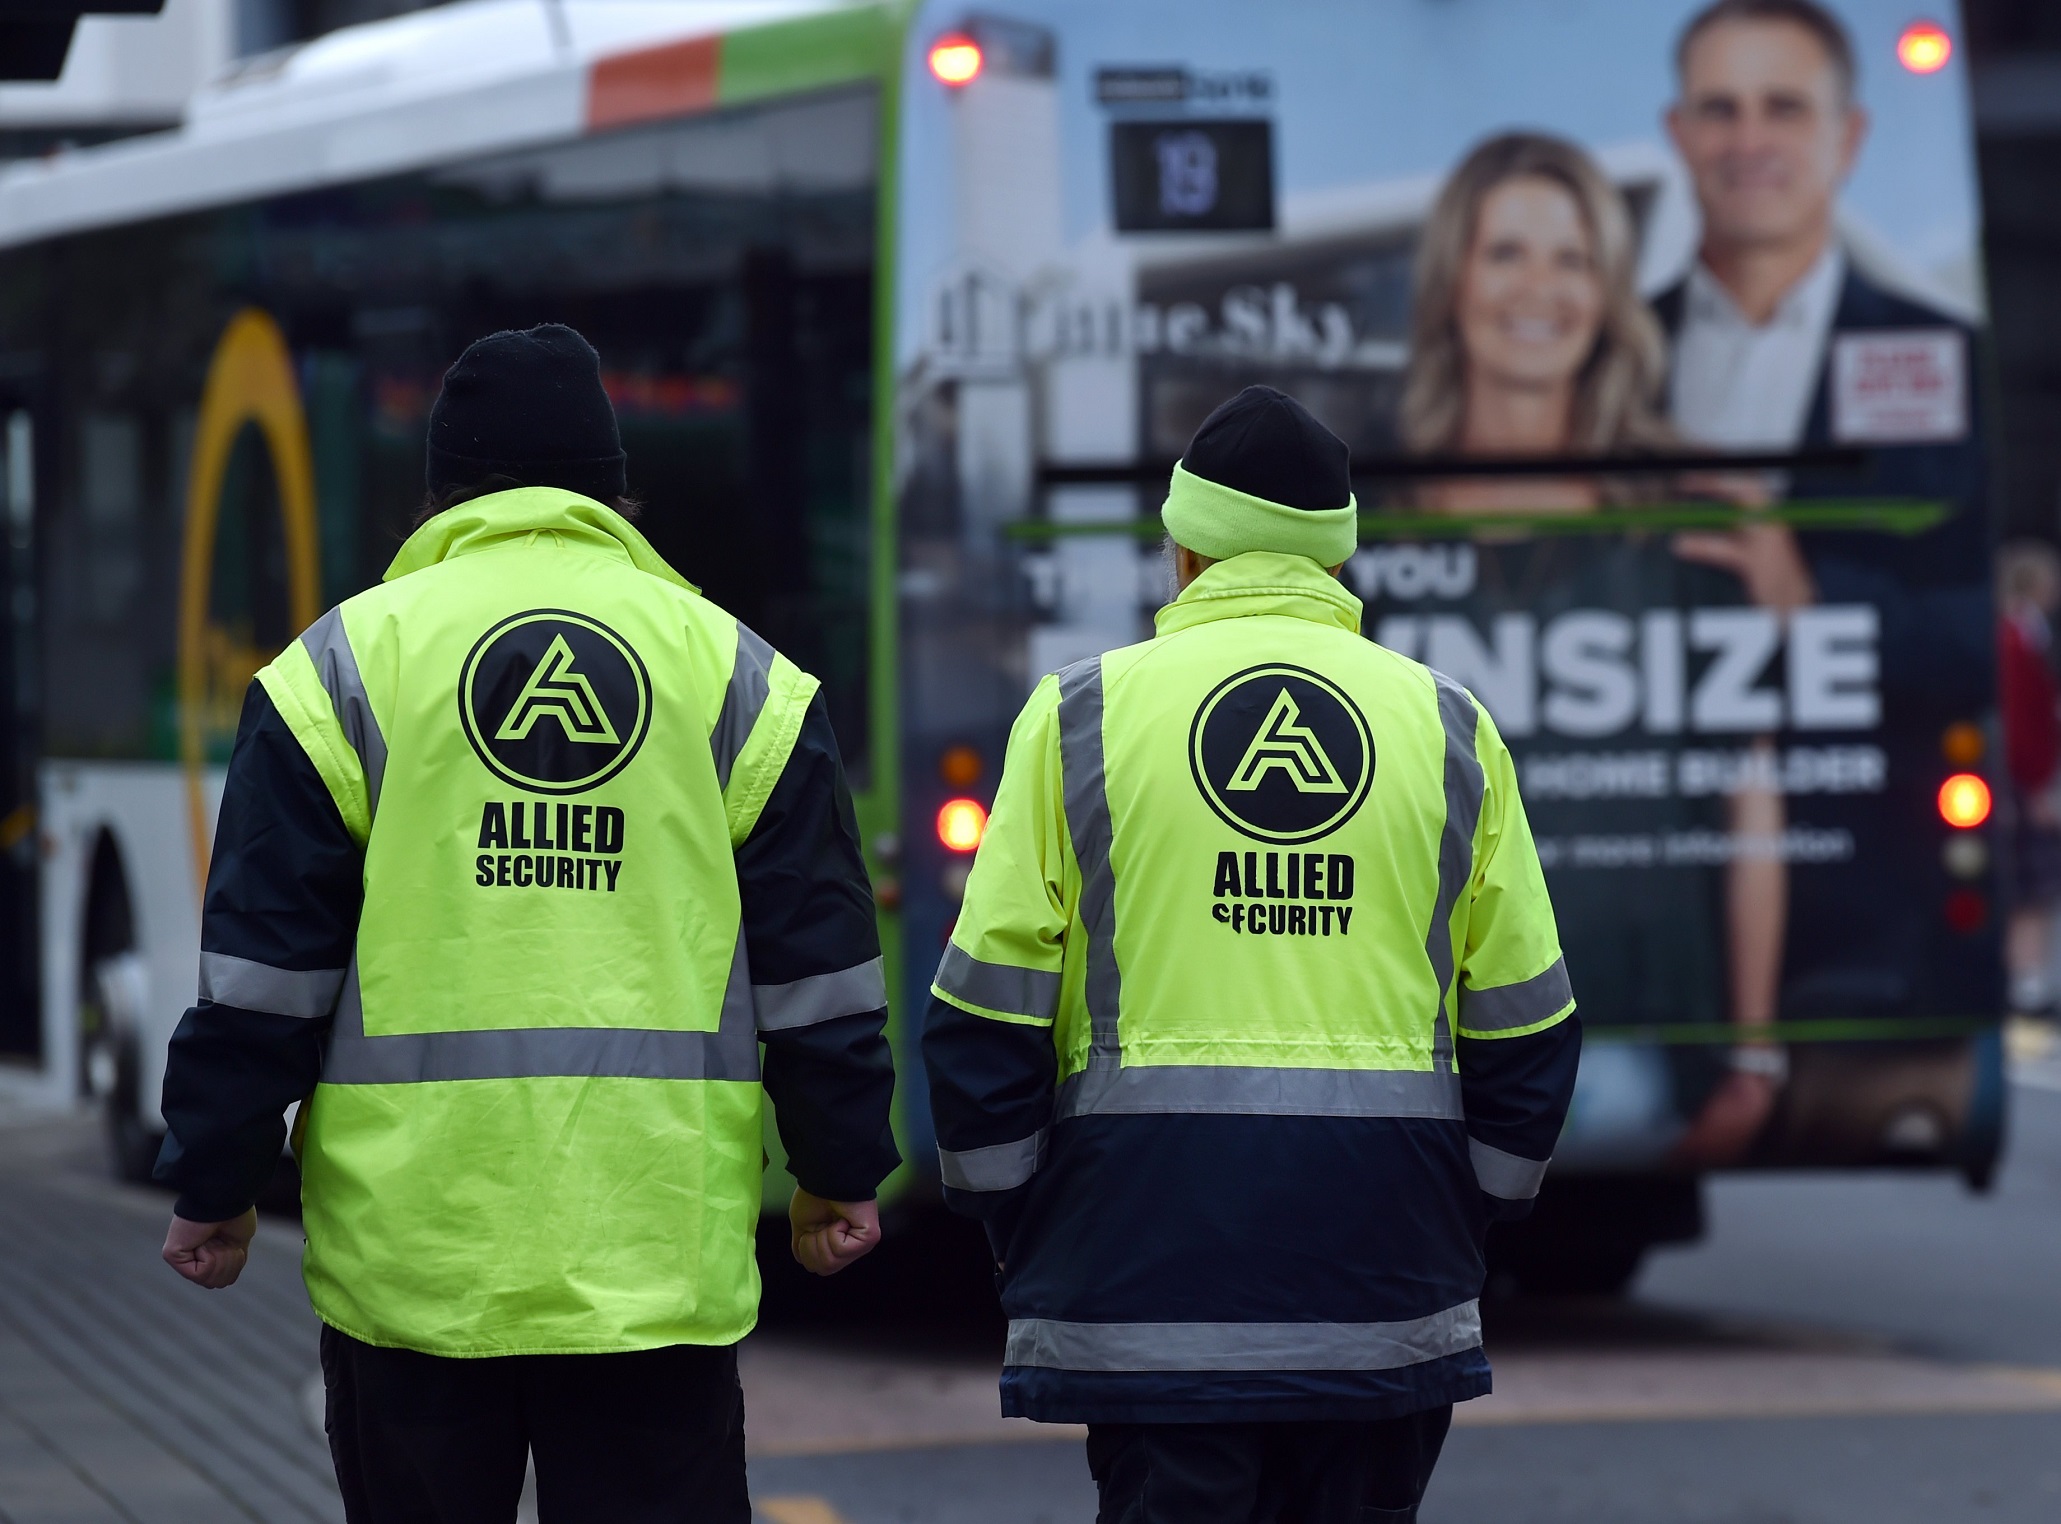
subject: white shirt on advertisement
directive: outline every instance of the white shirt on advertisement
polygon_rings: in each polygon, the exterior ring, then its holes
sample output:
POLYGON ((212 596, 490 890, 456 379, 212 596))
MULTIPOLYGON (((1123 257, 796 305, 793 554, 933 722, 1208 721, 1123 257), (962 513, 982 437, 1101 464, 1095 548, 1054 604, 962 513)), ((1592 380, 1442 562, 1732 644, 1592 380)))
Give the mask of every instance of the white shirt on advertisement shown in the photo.
POLYGON ((1774 451, 1793 450, 1801 444, 1825 357, 1834 314, 1844 282, 1846 261, 1835 242, 1784 296, 1766 324, 1751 323, 1728 292, 1699 260, 1687 278, 1681 328, 1675 339, 1672 372, 1673 421, 1686 439, 1719 448, 1774 451))

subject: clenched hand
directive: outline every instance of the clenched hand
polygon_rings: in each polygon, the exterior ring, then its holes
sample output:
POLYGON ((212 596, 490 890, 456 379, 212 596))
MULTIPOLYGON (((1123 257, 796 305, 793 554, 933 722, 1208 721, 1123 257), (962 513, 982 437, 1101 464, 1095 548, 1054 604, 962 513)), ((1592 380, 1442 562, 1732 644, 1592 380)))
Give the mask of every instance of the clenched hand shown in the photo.
POLYGON ((247 1262, 249 1245, 256 1230, 256 1212, 252 1208, 233 1220, 210 1223, 194 1222, 174 1215, 161 1253, 164 1260, 187 1279, 210 1290, 227 1288, 237 1280, 247 1262))
POLYGON ((850 1202, 829 1201, 797 1188, 790 1202, 791 1248, 798 1263, 819 1277, 835 1274, 875 1248, 882 1238, 876 1201, 850 1202))

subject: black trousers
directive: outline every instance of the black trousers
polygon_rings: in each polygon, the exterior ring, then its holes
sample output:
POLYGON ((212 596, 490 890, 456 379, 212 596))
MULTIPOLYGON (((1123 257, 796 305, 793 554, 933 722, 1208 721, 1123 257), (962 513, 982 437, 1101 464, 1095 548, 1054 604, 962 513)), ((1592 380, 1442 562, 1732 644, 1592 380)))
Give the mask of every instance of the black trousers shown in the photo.
POLYGON ((1090 1425, 1086 1451, 1101 1500, 1096 1524, 1412 1524, 1451 1423, 1452 1407, 1446 1405, 1398 1419, 1370 1422, 1299 1422, 1227 1424, 1090 1425))
POLYGON ((541 1524, 750 1524, 741 1394, 734 1347, 677 1346, 633 1353, 447 1358, 368 1345, 325 1326, 321 1336, 327 1433, 349 1524, 509 1524, 515 1516, 529 1457, 534 1456, 541 1524))

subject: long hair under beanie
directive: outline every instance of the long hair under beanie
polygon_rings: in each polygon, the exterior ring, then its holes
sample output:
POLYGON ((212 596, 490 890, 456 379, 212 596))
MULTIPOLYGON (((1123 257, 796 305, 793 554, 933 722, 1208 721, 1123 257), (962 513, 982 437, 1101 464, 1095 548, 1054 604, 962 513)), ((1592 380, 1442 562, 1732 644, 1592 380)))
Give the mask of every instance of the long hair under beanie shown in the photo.
POLYGON ((429 419, 425 481, 431 502, 447 501, 487 482, 560 488, 609 504, 627 495, 626 462, 614 410, 601 381, 597 351, 576 331, 558 323, 498 332, 473 342, 446 373, 429 419))
POLYGON ((1182 461, 1176 465, 1161 517, 1175 543, 1215 560, 1261 550, 1305 556, 1328 568, 1349 559, 1358 545, 1357 504, 1352 492, 1349 447, 1294 399, 1273 388, 1255 384, 1219 406, 1200 427, 1182 461))

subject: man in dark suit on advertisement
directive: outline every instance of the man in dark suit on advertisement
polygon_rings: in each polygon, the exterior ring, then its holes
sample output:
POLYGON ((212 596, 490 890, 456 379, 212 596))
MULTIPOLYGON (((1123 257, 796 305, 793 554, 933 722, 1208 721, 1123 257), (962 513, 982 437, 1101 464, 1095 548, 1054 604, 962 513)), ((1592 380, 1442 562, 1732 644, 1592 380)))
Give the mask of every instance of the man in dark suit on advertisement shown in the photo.
MULTIPOLYGON (((1847 829, 1876 843, 1874 860, 1815 868, 1794 894, 1779 855, 1762 871, 1789 908, 1777 956, 1781 990, 1751 1022, 1807 1015, 1892 1016, 1914 1004, 1939 1004, 1917 988, 1918 952, 1943 929, 1852 913, 1890 875, 1936 877, 1936 852, 1904 823, 1905 793, 1937 785, 1938 748, 1919 740, 1987 709, 1988 629, 1983 463, 1975 404, 1975 332, 1963 321, 1885 285, 1861 269, 1837 227, 1837 199, 1868 135, 1852 42, 1842 22, 1813 0, 1715 0, 1685 25, 1675 58, 1680 90, 1666 123, 1691 179, 1703 226, 1695 264, 1653 304, 1671 342, 1669 413, 1685 443, 1765 454, 1859 448, 1858 463, 1800 468, 1759 489, 1784 498, 1898 499, 1940 505, 1944 521, 1919 535, 1860 529, 1797 534, 1778 524, 1678 536, 1677 555, 1736 573, 1750 602, 1785 611, 1816 602, 1872 604, 1878 611, 1884 728, 1875 735, 1889 750, 1890 795, 1782 800, 1777 830, 1798 824, 1847 829)), ((1743 1033, 1732 1072, 1706 1100, 1680 1155, 1688 1163, 1720 1163, 1739 1157, 1772 1114, 1790 1068, 1782 1049, 1743 1033)), ((1915 887, 1900 899, 1914 908, 1929 897, 1915 887)))
MULTIPOLYGON (((1836 227, 1836 198, 1865 141, 1869 117, 1857 98, 1855 54, 1842 23, 1812 0, 1717 0, 1688 23, 1677 52, 1680 95, 1668 114, 1668 130, 1691 175, 1703 226, 1697 262, 1654 306, 1673 342, 1671 408, 1676 425, 1690 441, 1765 452, 1827 445, 1944 446, 1966 472, 1977 463, 1972 416, 1972 333, 1962 321, 1871 279, 1849 256, 1836 227)), ((1897 495, 1948 495, 1961 473, 1929 459, 1913 481, 1908 467, 1919 463, 1898 450, 1897 495)))

